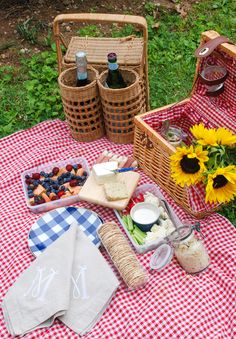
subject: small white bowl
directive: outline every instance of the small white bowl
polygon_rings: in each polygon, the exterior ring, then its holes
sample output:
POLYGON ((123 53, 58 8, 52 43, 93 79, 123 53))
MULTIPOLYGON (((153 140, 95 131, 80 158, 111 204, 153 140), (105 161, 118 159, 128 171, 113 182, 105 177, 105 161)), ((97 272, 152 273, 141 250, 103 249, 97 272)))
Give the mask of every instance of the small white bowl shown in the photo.
POLYGON ((135 225, 139 227, 142 231, 146 232, 150 231, 150 230, 155 223, 157 223, 160 216, 160 211, 158 207, 153 204, 145 202, 135 204, 130 211, 130 215, 135 225))

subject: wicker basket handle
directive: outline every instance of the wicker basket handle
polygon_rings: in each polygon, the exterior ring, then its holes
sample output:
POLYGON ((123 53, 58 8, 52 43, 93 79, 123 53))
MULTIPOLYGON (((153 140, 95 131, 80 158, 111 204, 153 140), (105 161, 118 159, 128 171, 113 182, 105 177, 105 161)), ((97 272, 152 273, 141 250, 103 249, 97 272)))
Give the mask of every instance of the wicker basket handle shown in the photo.
POLYGON ((62 52, 61 45, 67 46, 64 38, 60 30, 60 24, 66 22, 76 22, 103 23, 103 24, 107 23, 114 24, 112 23, 131 24, 137 26, 141 29, 143 35, 144 43, 143 59, 142 61, 146 68, 147 66, 147 46, 148 34, 147 23, 144 17, 138 16, 129 15, 113 14, 91 13, 78 13, 74 14, 61 14, 55 17, 53 24, 53 30, 56 44, 58 64, 59 74, 62 70, 62 59, 63 57, 62 52))

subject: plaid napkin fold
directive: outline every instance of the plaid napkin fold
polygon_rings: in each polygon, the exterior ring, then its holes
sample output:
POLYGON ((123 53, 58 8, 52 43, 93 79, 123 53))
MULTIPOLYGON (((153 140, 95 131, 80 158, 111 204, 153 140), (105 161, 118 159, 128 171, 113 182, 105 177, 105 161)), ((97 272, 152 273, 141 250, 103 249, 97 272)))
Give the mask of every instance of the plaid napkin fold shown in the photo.
POLYGON ((22 274, 10 288, 5 297, 2 304, 3 313, 7 328, 9 332, 12 336, 24 334, 39 328, 51 326, 55 318, 58 318, 65 324, 77 333, 82 335, 88 332, 95 324, 99 320, 119 285, 117 278, 95 245, 89 239, 78 226, 78 223, 73 223, 67 231, 41 254, 36 259, 22 274))

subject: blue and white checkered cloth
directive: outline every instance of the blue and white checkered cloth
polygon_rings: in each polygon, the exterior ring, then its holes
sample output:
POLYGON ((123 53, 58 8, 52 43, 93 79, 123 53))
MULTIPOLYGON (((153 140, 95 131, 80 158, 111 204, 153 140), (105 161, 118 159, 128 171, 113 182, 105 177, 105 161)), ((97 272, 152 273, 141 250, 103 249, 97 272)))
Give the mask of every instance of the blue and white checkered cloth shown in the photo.
POLYGON ((100 241, 97 235, 97 229, 102 223, 102 219, 95 213, 91 211, 84 208, 68 207, 63 207, 49 212, 44 215, 38 220, 35 223, 32 227, 29 233, 28 240, 29 247, 32 253, 37 256, 43 251, 58 238, 64 233, 68 230, 69 226, 75 221, 79 224, 80 227, 88 237, 97 247, 100 245, 100 241))

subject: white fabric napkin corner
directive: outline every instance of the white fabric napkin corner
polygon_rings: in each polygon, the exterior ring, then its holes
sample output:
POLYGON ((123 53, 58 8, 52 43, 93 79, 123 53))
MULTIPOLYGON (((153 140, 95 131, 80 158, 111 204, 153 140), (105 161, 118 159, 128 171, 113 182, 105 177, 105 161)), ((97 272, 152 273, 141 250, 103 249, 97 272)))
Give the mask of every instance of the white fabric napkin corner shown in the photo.
POLYGON ((83 335, 92 329, 92 328, 102 315, 119 285, 118 281, 110 267, 97 248, 83 232, 79 227, 77 223, 73 223, 67 231, 37 257, 10 288, 4 298, 2 305, 3 313, 7 328, 9 332, 12 336, 24 334, 39 328, 52 326, 55 318, 59 318, 63 323, 79 334, 83 335))

